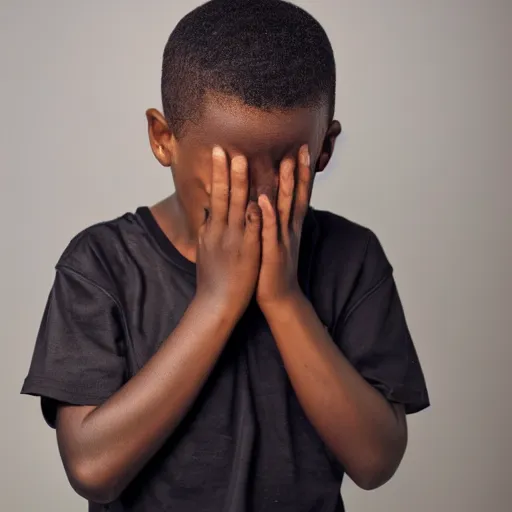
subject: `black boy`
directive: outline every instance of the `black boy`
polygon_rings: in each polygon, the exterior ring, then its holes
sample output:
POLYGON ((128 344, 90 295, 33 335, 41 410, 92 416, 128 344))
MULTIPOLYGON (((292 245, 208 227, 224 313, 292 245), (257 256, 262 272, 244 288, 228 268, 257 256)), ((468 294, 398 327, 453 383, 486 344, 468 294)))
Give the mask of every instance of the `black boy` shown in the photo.
POLYGON ((325 170, 341 128, 334 119, 335 65, 331 46, 322 27, 300 8, 278 0, 237 1, 213 0, 184 17, 171 36, 164 52, 162 83, 164 116, 152 109, 147 114, 151 146, 158 161, 172 169, 176 193, 157 205, 87 229, 74 239, 61 257, 23 392, 41 396, 44 416, 56 428, 62 460, 72 487, 90 501, 90 511, 130 512, 263 512, 343 511, 339 490, 345 472, 363 489, 381 486, 394 474, 406 449, 406 415, 428 406, 427 391, 387 259, 373 232, 332 214, 308 207, 315 173, 325 170))

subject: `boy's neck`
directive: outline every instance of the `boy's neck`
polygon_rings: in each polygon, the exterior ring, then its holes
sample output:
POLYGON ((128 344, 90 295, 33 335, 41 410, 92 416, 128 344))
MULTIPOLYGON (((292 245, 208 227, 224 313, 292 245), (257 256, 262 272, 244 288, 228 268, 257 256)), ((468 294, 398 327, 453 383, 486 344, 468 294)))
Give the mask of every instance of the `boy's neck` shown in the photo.
POLYGON ((176 194, 174 194, 150 208, 152 214, 160 228, 178 251, 187 259, 195 263, 196 259, 198 231, 200 226, 192 220, 176 194))

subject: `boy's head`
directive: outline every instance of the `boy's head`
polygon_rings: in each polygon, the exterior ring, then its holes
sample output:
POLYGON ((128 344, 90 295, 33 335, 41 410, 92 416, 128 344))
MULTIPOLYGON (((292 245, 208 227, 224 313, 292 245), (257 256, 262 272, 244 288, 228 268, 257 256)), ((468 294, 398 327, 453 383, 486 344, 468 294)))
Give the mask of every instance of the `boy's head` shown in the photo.
POLYGON ((313 171, 318 172, 325 168, 332 153, 335 140, 341 129, 340 124, 333 120, 336 78, 333 51, 325 31, 317 21, 299 7, 281 0, 211 0, 183 18, 170 36, 164 52, 161 84, 164 116, 153 110, 148 111, 151 143, 157 159, 164 165, 172 167, 177 192, 187 210, 194 204, 198 209, 208 207, 208 190, 211 168, 211 150, 214 145, 220 145, 231 156, 241 153, 248 158, 252 197, 262 192, 274 196, 276 175, 280 160, 287 155, 295 155, 302 144, 309 144, 313 171))

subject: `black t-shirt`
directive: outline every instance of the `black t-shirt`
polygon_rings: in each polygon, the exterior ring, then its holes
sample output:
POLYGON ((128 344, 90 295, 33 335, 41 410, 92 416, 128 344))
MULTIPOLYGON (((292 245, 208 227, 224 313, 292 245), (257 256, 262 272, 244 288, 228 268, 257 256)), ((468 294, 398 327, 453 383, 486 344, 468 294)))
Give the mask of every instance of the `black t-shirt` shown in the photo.
MULTIPOLYGON (((239 323, 192 409, 154 458, 147 465, 118 499, 107 506, 90 503, 90 512, 155 512, 159 511, 202 512, 341 512, 343 508, 340 492, 343 470, 315 431, 301 407, 289 381, 280 354, 262 313, 253 301, 239 323)), ((42 397, 42 410, 49 425, 54 426, 57 402, 84 405, 101 405, 147 362, 180 321, 195 292, 195 265, 183 257, 162 232, 148 208, 141 208, 136 212, 89 228, 74 238, 57 263, 55 281, 45 310, 29 372, 21 392, 42 397)), ((299 283, 337 346, 365 379, 391 401, 404 404, 407 413, 414 413, 430 405, 423 374, 408 330, 390 266, 378 240, 371 231, 334 214, 310 209, 305 221, 299 263, 299 283)))

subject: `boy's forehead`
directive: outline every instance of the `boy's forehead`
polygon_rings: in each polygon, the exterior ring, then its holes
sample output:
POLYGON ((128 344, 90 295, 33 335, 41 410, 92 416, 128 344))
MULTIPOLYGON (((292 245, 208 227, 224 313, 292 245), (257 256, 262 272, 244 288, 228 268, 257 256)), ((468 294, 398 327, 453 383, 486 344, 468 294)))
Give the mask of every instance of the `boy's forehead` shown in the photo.
POLYGON ((281 157, 288 152, 297 150, 301 145, 306 143, 313 147, 320 143, 324 136, 327 128, 328 114, 327 104, 316 107, 297 108, 281 111, 268 111, 246 105, 235 98, 216 95, 210 95, 205 98, 199 122, 193 126, 191 135, 200 143, 206 145, 219 144, 227 150, 243 153, 248 156, 264 153, 272 154, 281 157))

